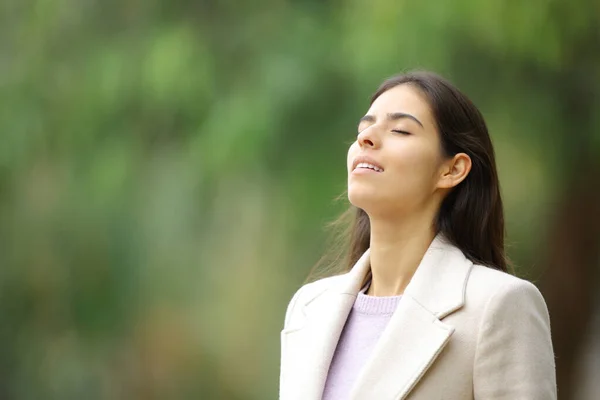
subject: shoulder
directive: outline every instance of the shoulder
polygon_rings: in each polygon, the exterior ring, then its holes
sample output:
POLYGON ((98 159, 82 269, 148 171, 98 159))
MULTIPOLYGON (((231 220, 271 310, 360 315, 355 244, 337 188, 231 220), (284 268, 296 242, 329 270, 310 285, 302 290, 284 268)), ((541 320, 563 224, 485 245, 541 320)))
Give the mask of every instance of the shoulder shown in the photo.
POLYGON ((502 309, 507 312, 516 311, 536 310, 544 319, 548 319, 548 314, 546 304, 542 295, 537 287, 529 281, 504 272, 480 265, 474 264, 471 271, 466 290, 466 297, 467 305, 474 306, 485 312, 494 312, 498 309, 502 309))
POLYGON ((499 292, 517 290, 538 291, 534 284, 527 280, 499 270, 477 264, 473 264, 469 279, 468 285, 482 290, 489 294, 495 294, 499 292))
POLYGON ((295 292, 294 296, 297 302, 305 304, 308 303, 345 277, 348 273, 345 273, 323 278, 303 285, 295 292))
POLYGON ((297 304, 306 305, 323 293, 330 287, 344 277, 348 273, 328 277, 319 279, 313 282, 302 285, 299 289, 296 290, 288 304, 284 324, 284 328, 290 326, 290 321, 293 317, 297 304))

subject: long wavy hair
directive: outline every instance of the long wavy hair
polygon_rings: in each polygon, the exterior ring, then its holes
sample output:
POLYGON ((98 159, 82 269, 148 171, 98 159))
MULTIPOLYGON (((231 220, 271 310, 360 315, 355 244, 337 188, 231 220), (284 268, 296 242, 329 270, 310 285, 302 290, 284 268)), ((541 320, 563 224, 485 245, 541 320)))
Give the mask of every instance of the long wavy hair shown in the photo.
MULTIPOLYGON (((435 221, 437 231, 442 233, 449 241, 460 249, 472 262, 503 271, 508 272, 510 264, 506 256, 504 247, 505 227, 503 208, 493 146, 483 115, 469 98, 444 78, 428 71, 414 71, 391 77, 384 81, 371 97, 370 105, 383 93, 399 85, 408 84, 418 89, 427 99, 437 125, 443 154, 449 158, 461 152, 470 156, 472 163, 471 170, 467 177, 450 192, 442 202, 435 221)), ((351 205, 338 219, 328 225, 335 230, 334 240, 328 251, 311 271, 306 281, 313 281, 323 263, 329 266, 318 275, 334 275, 349 271, 370 245, 370 223, 368 215, 361 209, 351 205)), ((345 192, 338 198, 347 197, 345 192)))

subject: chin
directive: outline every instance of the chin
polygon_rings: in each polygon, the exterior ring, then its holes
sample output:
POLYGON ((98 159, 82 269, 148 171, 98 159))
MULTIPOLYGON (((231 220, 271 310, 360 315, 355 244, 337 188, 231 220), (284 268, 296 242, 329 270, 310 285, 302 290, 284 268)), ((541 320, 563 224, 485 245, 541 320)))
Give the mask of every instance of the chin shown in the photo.
POLYGON ((348 187, 348 199, 351 204, 356 207, 367 211, 370 209, 377 208, 377 205, 381 203, 381 200, 377 194, 372 190, 365 190, 365 188, 356 188, 348 187))
POLYGON ((386 215, 392 216, 397 214, 406 212, 411 202, 404 196, 397 197, 389 195, 391 194, 380 190, 373 190, 373 188, 361 187, 357 185, 356 187, 348 186, 348 201, 354 206, 363 210, 370 216, 379 215, 377 216, 386 215), (403 205, 403 207, 399 207, 399 205, 403 205))

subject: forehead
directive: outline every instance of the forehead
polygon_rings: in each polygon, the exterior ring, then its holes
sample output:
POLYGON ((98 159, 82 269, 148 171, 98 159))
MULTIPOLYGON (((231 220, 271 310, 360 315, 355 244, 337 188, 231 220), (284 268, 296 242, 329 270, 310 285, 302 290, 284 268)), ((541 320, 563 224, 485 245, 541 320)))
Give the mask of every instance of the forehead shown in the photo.
POLYGON ((372 104, 367 114, 377 117, 385 115, 388 113, 401 112, 411 114, 421 121, 426 126, 434 127, 433 116, 429 105, 424 95, 415 87, 409 84, 401 84, 381 94, 372 104))

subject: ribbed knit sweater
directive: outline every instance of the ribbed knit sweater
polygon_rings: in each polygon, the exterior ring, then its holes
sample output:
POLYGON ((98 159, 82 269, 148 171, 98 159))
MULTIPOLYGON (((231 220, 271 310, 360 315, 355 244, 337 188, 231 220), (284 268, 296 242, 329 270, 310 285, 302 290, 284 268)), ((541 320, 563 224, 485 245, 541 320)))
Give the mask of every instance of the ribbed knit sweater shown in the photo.
POLYGON ((402 295, 385 297, 369 296, 365 294, 370 284, 370 280, 359 293, 349 314, 338 342, 329 370, 322 398, 324 400, 347 400, 352 386, 362 367, 367 360, 395 310, 402 295))

